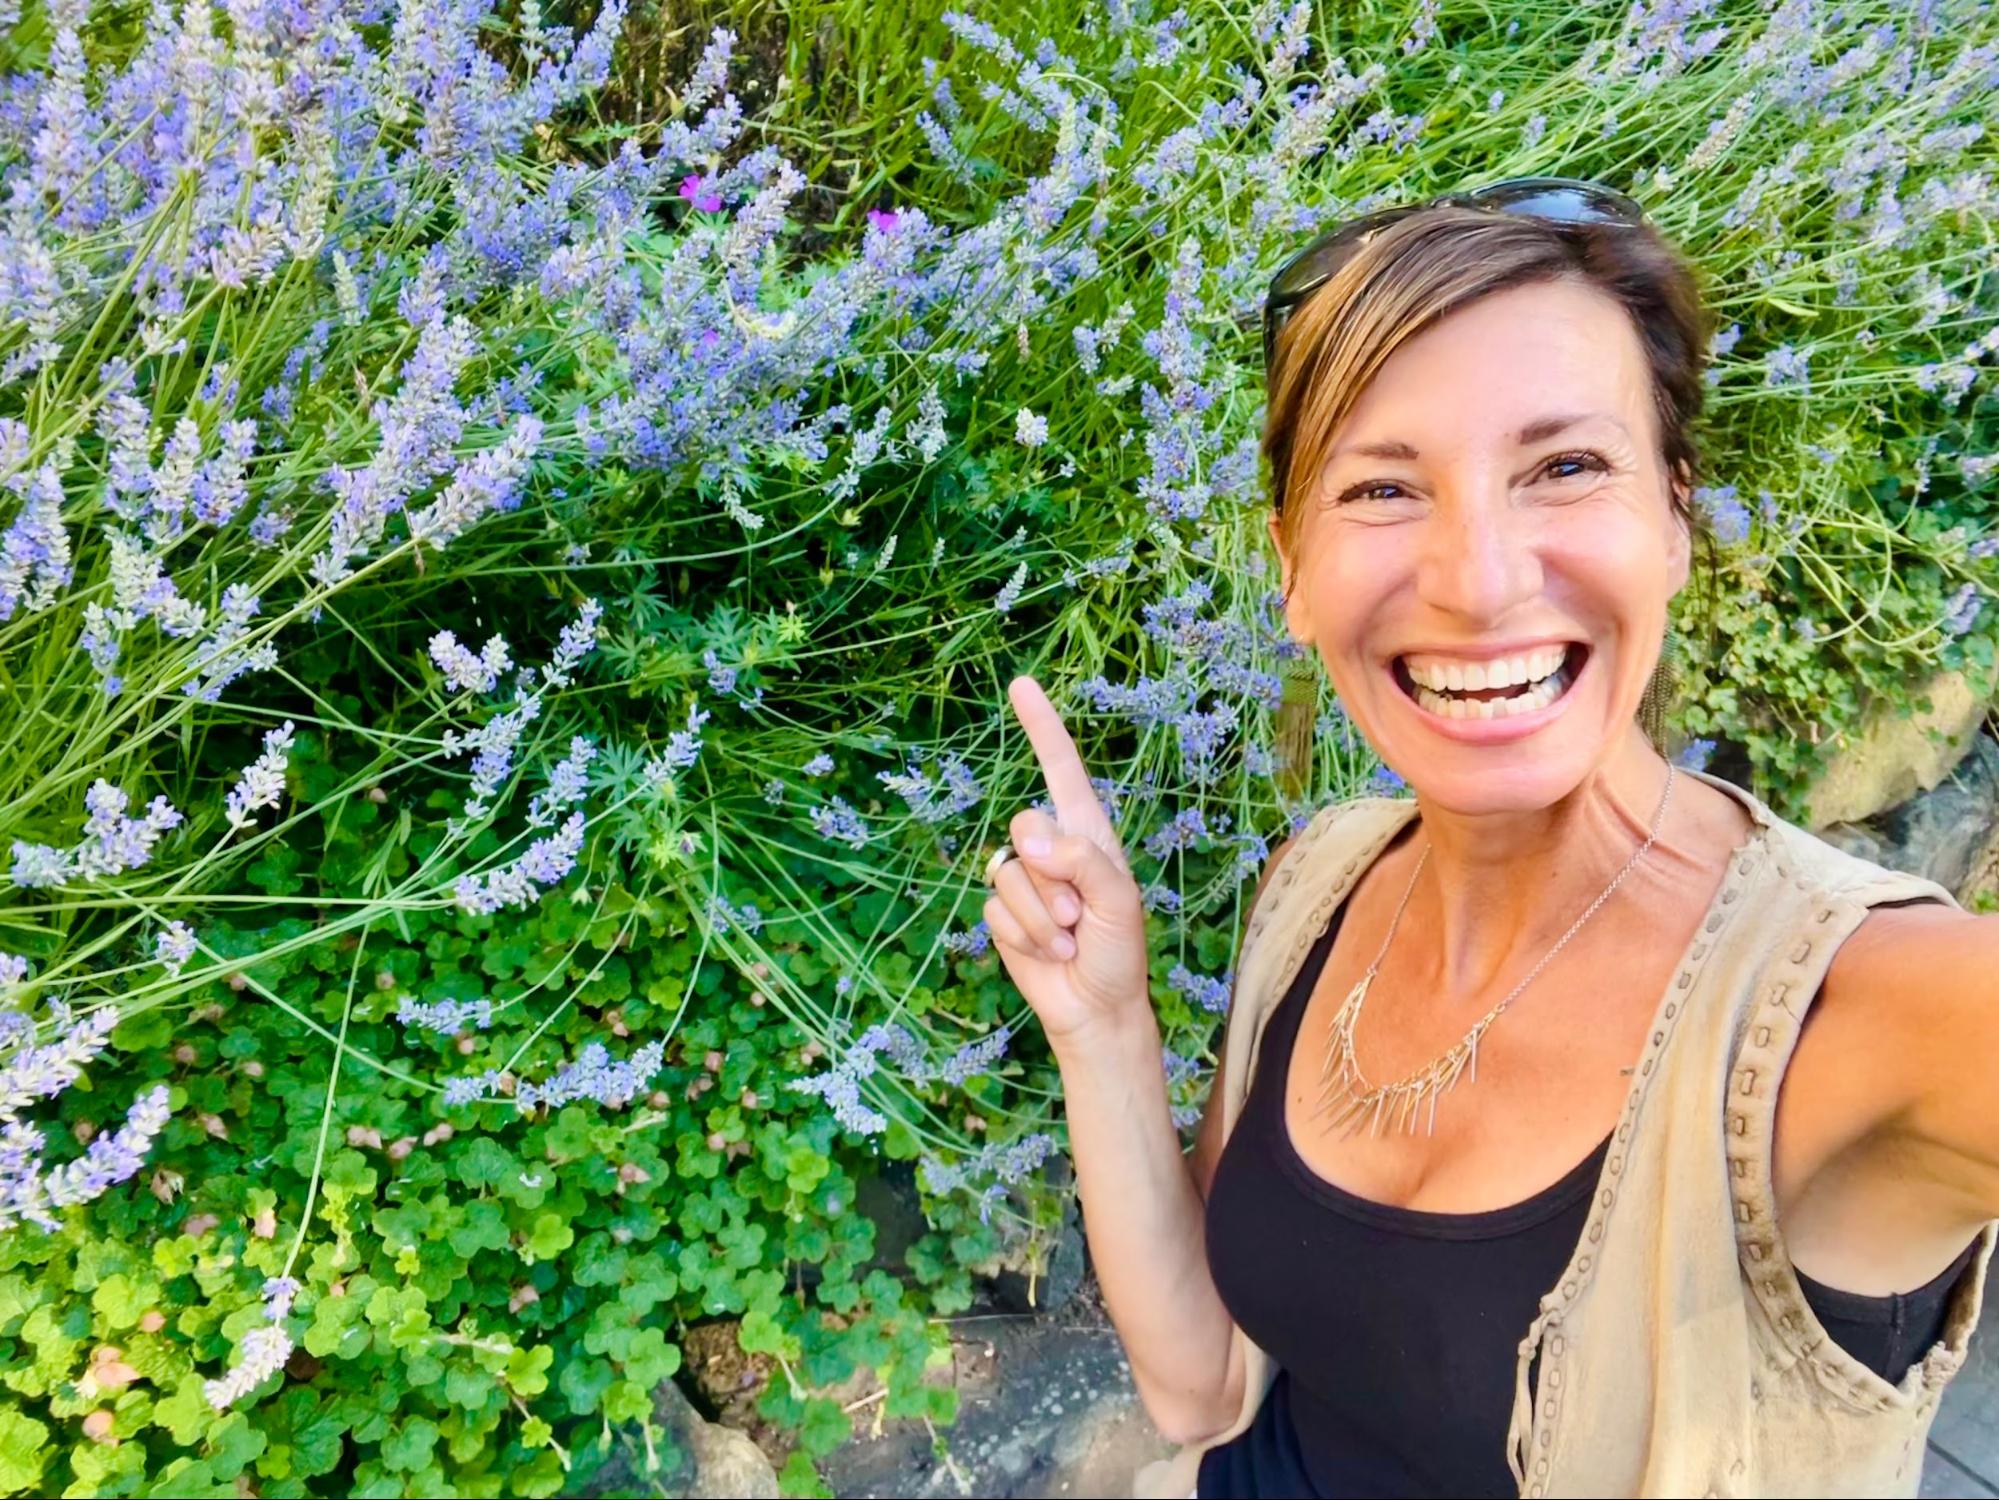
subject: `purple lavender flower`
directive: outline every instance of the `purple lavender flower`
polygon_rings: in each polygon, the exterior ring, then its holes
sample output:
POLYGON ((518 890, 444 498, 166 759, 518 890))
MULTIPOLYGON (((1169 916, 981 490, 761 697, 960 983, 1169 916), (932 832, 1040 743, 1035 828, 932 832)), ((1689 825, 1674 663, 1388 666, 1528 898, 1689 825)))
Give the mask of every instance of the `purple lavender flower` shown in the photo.
POLYGON ((1230 970, 1219 981, 1194 974, 1183 965, 1176 963, 1168 973, 1168 985, 1174 992, 1183 993, 1204 1009, 1217 1014, 1225 1014, 1229 1007, 1234 974, 1230 970))
POLYGON ((155 936, 155 954, 157 961, 162 964, 170 975, 177 976, 195 953, 197 945, 193 931, 183 921, 175 920, 170 922, 155 936))
POLYGON ((710 648, 704 650, 702 659, 709 672, 708 681, 712 691, 725 695, 733 692, 738 674, 738 668, 723 665, 715 651, 710 648))
POLYGON ((468 1023, 479 1029, 490 1028, 493 1017, 493 1003, 488 997, 467 1001, 447 998, 433 1003, 418 1002, 412 995, 401 995, 395 1017, 401 1025, 430 1031, 441 1036, 457 1036, 468 1023))
POLYGON ((942 787, 918 765, 911 765, 905 773, 878 772, 877 779, 901 796, 919 823, 933 824, 967 811, 983 799, 984 793, 966 763, 958 756, 948 756, 941 768, 942 787))
POLYGON ((668 746, 660 762, 667 772, 691 767, 698 759, 702 746, 699 730, 713 716, 707 711, 698 709, 697 705, 689 705, 687 730, 674 732, 669 738, 668 746))
POLYGON ((263 749, 256 761, 246 768, 226 799, 225 807, 230 826, 239 830, 254 826, 253 813, 261 808, 277 806, 284 792, 286 768, 295 730, 294 721, 286 720, 279 727, 266 732, 263 738, 263 749))
POLYGON ((485 450, 463 464, 437 499, 409 515, 409 533, 414 540, 440 549, 464 533, 483 515, 518 508, 521 483, 541 442, 543 426, 539 418, 528 413, 518 417, 500 444, 485 450))
POLYGON ((142 819, 125 817, 129 796, 122 790, 99 778, 85 795, 88 816, 82 841, 72 851, 14 841, 12 877, 16 885, 35 888, 115 874, 145 866, 159 837, 184 821, 163 795, 156 796, 142 819))
POLYGON ((1979 587, 1976 583, 1966 583, 1954 593, 1947 605, 1943 626, 1946 634, 1953 638, 1961 637, 1968 632, 1982 609, 1979 587))
POLYGON ((551 687, 568 686, 573 671, 594 646, 603 611, 598 601, 593 598, 583 601, 577 620, 563 629, 550 662, 541 669, 544 684, 551 687))
POLYGON ((507 906, 525 908, 539 899, 545 889, 567 876, 574 867, 582 846, 585 822, 582 812, 572 812, 557 833, 537 840, 513 863, 483 874, 460 875, 454 887, 454 900, 460 909, 471 914, 490 915, 507 906))
POLYGON ((530 826, 543 827, 552 826, 558 814, 584 801, 587 789, 588 766, 597 753, 595 745, 587 737, 577 736, 571 738, 568 755, 550 770, 547 790, 531 798, 527 820, 530 826))
POLYGON ((485 693, 494 690, 500 677, 512 668, 508 646, 503 636, 491 636, 476 655, 468 648, 460 644, 452 630, 441 630, 434 635, 428 645, 428 654, 455 693, 485 693))
POLYGON ((959 1165, 953 1165, 926 1151, 920 1158, 918 1181, 925 1191, 940 1197, 970 1187, 977 1179, 991 1175, 995 1180, 981 1197, 981 1221, 986 1222, 991 1204, 1003 1195, 1006 1187, 1020 1183, 1056 1150, 1053 1137, 1043 1132, 1034 1132, 1007 1142, 988 1142, 959 1165))
POLYGON ((226 1410, 272 1376, 281 1372, 294 1347, 292 1339, 279 1323, 269 1322, 250 1329, 241 1339, 239 1363, 222 1378, 204 1381, 204 1394, 211 1407, 218 1412, 226 1410))
POLYGON ((710 908, 711 918, 718 933, 725 933, 738 926, 746 934, 753 935, 761 930, 763 919, 759 910, 754 904, 746 903, 739 909, 732 907, 726 899, 718 894, 712 900, 710 908))
POLYGON ((1196 839, 1211 836, 1202 810, 1197 806, 1182 809, 1157 831, 1145 839, 1142 846, 1147 853, 1162 860, 1171 852, 1193 846, 1196 839))
POLYGON ((1765 385, 1777 387, 1796 385, 1801 388, 1809 385, 1808 353, 1798 351, 1786 343, 1768 352, 1765 358, 1765 385))
POLYGON ((811 817, 812 827, 824 838, 843 842, 856 849, 865 848, 871 833, 856 811, 841 798, 834 795, 826 806, 812 810, 811 817))
POLYGON ((1751 519, 1749 512, 1737 497, 1737 486, 1730 485, 1721 487, 1697 487, 1693 493, 1692 500, 1697 509, 1706 516, 1718 540, 1731 545, 1743 541, 1749 534, 1751 519))
MULTIPOLYGON (((51 1041, 37 1046, 24 1016, 0 1028, 0 1098, 0 1232, 29 1221, 51 1232, 60 1227, 54 1211, 88 1201, 135 1174, 168 1115, 168 1090, 158 1086, 134 1101, 121 1128, 95 1136, 83 1156, 45 1173, 42 1164, 43 1134, 18 1116, 37 1100, 57 1097, 75 1082, 85 1065, 103 1051, 118 1017, 114 1007, 105 1006, 80 1019, 63 1003, 51 1000, 48 1007, 55 1027, 51 1041)), ((12 983, 24 977, 26 964, 8 964, 12 983)))
POLYGON ((639 1048, 628 1060, 613 1060, 601 1043, 590 1043, 569 1063, 540 1085, 524 1082, 516 1086, 515 1107, 524 1112, 539 1106, 554 1107, 585 1098, 612 1108, 621 1108, 644 1090, 663 1065, 665 1042, 656 1040, 639 1048))
POLYGON ((0 540, 0 623, 12 618, 18 608, 34 613, 51 606, 73 575, 68 535, 61 520, 63 493, 57 470, 51 462, 42 466, 25 486, 23 506, 0 540))
POLYGON ((296 1279, 288 1275, 266 1278, 261 1294, 265 1304, 265 1318, 272 1323, 279 1323, 289 1316, 295 1299, 302 1287, 296 1279))
POLYGON ((1696 738, 1688 742, 1675 758, 1675 763, 1683 769, 1699 771, 1705 770, 1717 744, 1713 739, 1696 738))
POLYGON ((982 919, 965 932, 948 934, 942 939, 942 945, 946 951, 974 958, 981 958, 989 951, 991 938, 988 924, 982 919))

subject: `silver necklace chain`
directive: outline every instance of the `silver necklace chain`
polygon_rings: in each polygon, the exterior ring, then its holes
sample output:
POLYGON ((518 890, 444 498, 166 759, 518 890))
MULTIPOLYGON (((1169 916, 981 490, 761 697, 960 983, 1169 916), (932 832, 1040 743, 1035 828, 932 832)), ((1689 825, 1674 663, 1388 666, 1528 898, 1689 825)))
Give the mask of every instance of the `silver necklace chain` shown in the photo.
POLYGON ((1331 1127, 1345 1125, 1349 1134, 1371 1118, 1371 1131, 1378 1132, 1385 1117, 1413 1133, 1417 1113, 1425 1097, 1429 1100, 1429 1132, 1434 1133, 1436 1102, 1467 1070, 1476 1082, 1477 1046, 1482 1035, 1606 901, 1655 842, 1670 800, 1676 768, 1669 760, 1664 792, 1646 838, 1604 889, 1555 944, 1506 995, 1472 1026, 1458 1044, 1424 1067, 1394 1082, 1370 1086, 1360 1070, 1354 1049, 1354 1034, 1369 987, 1387 952, 1430 851, 1427 842, 1390 923, 1379 951, 1333 1018, 1321 1075, 1321 1096, 1315 1112, 1332 1110, 1331 1127))

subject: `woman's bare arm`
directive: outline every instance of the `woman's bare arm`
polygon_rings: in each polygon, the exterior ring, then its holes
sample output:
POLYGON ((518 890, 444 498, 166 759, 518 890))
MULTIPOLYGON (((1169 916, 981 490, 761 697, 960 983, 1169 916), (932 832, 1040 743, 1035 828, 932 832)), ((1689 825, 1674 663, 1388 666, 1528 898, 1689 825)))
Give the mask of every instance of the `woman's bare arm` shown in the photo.
POLYGON ((1934 904, 1876 908, 1841 946, 1805 1022, 1778 1097, 1773 1174, 1792 1249, 1813 1274, 1852 1291, 1903 1290, 1928 1278, 1957 1255, 1978 1225, 1999 1216, 1999 947, 1999 916, 1975 915, 1934 904))
MULTIPOLYGON (((1061 717, 1033 677, 1021 676, 1008 683, 1009 700, 1044 773, 1050 806, 1023 808, 1008 821, 1009 845, 1016 857, 990 866, 986 920, 1001 961, 1040 1021, 1061 1070, 1071 1147, 1088 1240, 1107 1307, 1126 1350, 1139 1394, 1161 1432, 1178 1441, 1199 1441, 1226 1428, 1241 1408, 1244 1375, 1233 1359, 1233 1324, 1208 1271, 1203 1230, 1204 1195, 1212 1168, 1219 1122, 1204 1122, 1199 1185, 1172 1122, 1156 1016, 1151 1005, 1145 907, 1120 841, 1061 717)), ((1288 843, 1268 860, 1264 880, 1288 848, 1288 843)))
MULTIPOLYGON (((1204 1222, 1205 1201, 1220 1152, 1219 1063, 1193 1151, 1184 1157, 1171 1119, 1157 1026, 1148 1006, 1127 1031, 1057 1052, 1063 1075, 1069 1130, 1088 1242, 1107 1308, 1123 1342, 1142 1401, 1161 1433, 1175 1442, 1197 1442, 1225 1428, 1240 1411, 1245 1375, 1233 1339, 1233 1323, 1208 1270, 1204 1222)), ((1250 912, 1290 845, 1288 840, 1271 855, 1251 903, 1250 912)))

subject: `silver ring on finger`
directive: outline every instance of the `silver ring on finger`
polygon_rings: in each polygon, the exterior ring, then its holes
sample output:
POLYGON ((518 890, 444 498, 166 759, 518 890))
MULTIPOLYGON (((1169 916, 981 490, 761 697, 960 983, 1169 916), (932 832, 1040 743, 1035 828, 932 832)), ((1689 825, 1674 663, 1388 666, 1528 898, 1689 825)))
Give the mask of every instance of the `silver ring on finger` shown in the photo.
POLYGON ((1010 842, 1004 842, 989 859, 985 868, 985 884, 989 890, 996 889, 996 879, 1001 866, 1017 856, 1010 842))

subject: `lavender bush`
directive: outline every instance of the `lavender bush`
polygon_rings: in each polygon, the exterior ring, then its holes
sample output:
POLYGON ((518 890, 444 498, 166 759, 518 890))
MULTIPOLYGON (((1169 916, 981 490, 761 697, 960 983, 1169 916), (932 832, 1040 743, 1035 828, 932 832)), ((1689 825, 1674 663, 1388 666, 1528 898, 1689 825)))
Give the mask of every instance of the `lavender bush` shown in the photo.
MULTIPOLYGON (((670 1461, 651 1403, 689 1321, 724 1317, 771 1375, 761 1409, 794 1438, 786 1489, 823 1493, 811 1464, 849 1430, 826 1387, 871 1368, 891 1416, 949 1422, 953 1395, 922 1378, 978 1268, 1037 1249, 1061 1211, 1039 1171, 1060 1143, 1054 1075, 974 916, 985 855, 1039 779, 1000 706, 1007 677, 1031 669, 1060 697, 1160 920, 1155 977, 1176 1119, 1196 1117, 1246 891, 1274 842, 1330 798, 1394 791, 1282 626, 1262 527, 1256 313, 1271 268, 1324 222, 1468 179, 1553 171, 1627 188, 1700 258, 1720 312, 1704 512, 1720 550, 1717 647, 1694 663, 1690 755, 1730 750, 1787 807, 1805 790, 1821 742, 1937 664, 1992 674, 1992 151, 1979 114, 1999 75, 1999 22, 1977 4, 1579 9, 1498 23, 1477 6, 1364 5, 1332 48, 1308 5, 1109 6, 1043 36, 1008 12, 898 15, 867 110, 836 121, 810 77, 752 77, 725 23, 664 89, 631 62, 649 17, 375 0, 0 4, 0 1237, 0 1493, 545 1494, 576 1488, 613 1455, 656 1477, 670 1461), (892 1160, 908 1167, 936 1226, 896 1265, 878 1264, 858 1185, 892 1160), (838 133, 850 176, 809 153, 838 133)), ((792 23, 855 51, 882 42, 879 14, 828 0, 792 23)))

